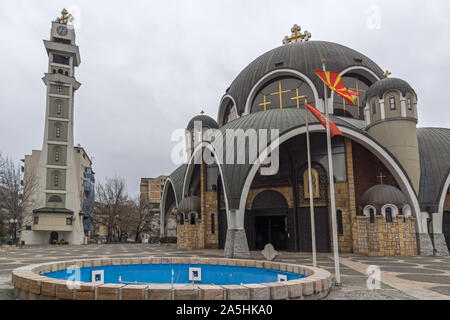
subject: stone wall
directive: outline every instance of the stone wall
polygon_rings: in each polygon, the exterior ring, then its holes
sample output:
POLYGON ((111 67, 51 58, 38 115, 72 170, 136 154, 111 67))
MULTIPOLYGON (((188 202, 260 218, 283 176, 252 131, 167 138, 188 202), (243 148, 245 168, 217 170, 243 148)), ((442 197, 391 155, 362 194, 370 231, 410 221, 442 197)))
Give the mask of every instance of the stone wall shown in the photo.
POLYGON ((415 226, 416 220, 414 217, 405 217, 400 215, 392 219, 392 223, 387 223, 383 216, 376 216, 374 223, 370 223, 369 217, 361 216, 356 217, 353 227, 354 237, 354 253, 363 255, 374 256, 410 256, 418 254, 415 226))

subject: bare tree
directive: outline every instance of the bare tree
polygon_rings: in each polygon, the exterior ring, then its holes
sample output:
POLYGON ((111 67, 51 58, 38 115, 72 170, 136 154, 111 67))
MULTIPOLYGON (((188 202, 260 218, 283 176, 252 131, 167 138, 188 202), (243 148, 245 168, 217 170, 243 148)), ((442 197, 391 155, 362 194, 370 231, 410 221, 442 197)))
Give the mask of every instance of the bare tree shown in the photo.
POLYGON ((119 224, 121 215, 123 215, 123 212, 128 200, 125 183, 123 179, 118 177, 106 178, 106 183, 97 183, 96 188, 96 211, 95 222, 100 223, 106 226, 108 235, 107 240, 108 242, 112 242, 114 233, 119 232, 119 237, 121 233, 119 224))
POLYGON ((35 194, 38 188, 38 181, 36 168, 27 168, 22 180, 21 168, 21 164, 15 164, 13 160, 8 157, 3 157, 0 153, 0 213, 2 210, 7 221, 12 219, 18 221, 17 227, 21 227, 24 216, 24 206, 32 207, 34 202, 35 194))

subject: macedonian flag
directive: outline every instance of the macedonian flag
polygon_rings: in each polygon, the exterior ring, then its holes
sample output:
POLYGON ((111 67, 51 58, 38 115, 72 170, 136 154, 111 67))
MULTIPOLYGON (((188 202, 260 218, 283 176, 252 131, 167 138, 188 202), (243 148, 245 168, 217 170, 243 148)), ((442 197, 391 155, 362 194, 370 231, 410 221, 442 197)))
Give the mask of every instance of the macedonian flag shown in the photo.
MULTIPOLYGON (((326 128, 326 117, 318 110, 312 106, 306 103, 304 104, 307 108, 323 126, 326 128)), ((339 135, 343 136, 342 132, 340 130, 335 124, 333 121, 329 120, 330 128, 330 135, 332 139, 335 135, 339 135)))
POLYGON ((341 78, 340 73, 336 72, 324 71, 320 71, 316 70, 315 72, 324 83, 332 90, 342 97, 351 105, 355 105, 356 97, 360 95, 347 89, 343 83, 341 78))

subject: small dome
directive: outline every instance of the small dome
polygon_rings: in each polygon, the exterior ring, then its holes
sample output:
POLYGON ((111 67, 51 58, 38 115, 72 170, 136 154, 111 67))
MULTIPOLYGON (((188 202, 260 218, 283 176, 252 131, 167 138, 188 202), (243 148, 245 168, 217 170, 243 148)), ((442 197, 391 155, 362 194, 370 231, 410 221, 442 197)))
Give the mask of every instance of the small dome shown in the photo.
POLYGON ((414 89, 405 81, 401 79, 397 78, 392 78, 388 77, 383 79, 376 82, 370 87, 366 93, 366 101, 374 96, 379 96, 380 99, 382 99, 384 94, 388 91, 393 89, 398 90, 405 96, 407 91, 411 91, 415 93, 414 89))
POLYGON ((190 196, 184 198, 179 205, 178 210, 180 212, 184 212, 182 213, 188 214, 192 212, 200 213, 201 209, 201 200, 199 197, 195 196, 190 196))
POLYGON ((212 118, 206 115, 202 114, 197 116, 196 116, 190 120, 189 125, 188 123, 187 130, 189 131, 193 129, 196 121, 201 122, 202 122, 202 128, 219 129, 219 127, 216 121, 212 118))
POLYGON ((402 191, 395 187, 388 185, 383 185, 379 184, 371 188, 365 192, 361 200, 361 204, 362 208, 366 207, 367 205, 371 205, 375 207, 379 210, 385 205, 392 204, 400 208, 408 204, 407 200, 402 191))

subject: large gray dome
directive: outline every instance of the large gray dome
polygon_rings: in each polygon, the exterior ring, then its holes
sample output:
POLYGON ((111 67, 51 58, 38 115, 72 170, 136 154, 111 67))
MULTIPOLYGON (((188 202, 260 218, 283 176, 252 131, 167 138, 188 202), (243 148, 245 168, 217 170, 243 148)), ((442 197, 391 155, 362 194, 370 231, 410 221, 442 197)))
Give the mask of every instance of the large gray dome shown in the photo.
POLYGON ((322 65, 321 61, 324 57, 327 61, 327 70, 341 72, 350 67, 357 66, 364 67, 370 70, 377 75, 380 79, 384 77, 384 73, 380 67, 370 59, 364 55, 350 48, 334 43, 322 41, 309 41, 305 42, 294 43, 278 47, 262 55, 251 63, 240 73, 227 90, 227 94, 234 98, 239 116, 244 112, 246 100, 251 90, 258 81, 265 75, 277 69, 292 69, 301 72, 311 79, 318 91, 319 97, 323 97, 323 83, 314 72, 314 70, 322 70, 322 65))

